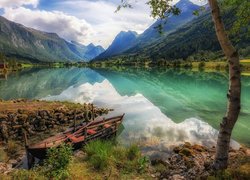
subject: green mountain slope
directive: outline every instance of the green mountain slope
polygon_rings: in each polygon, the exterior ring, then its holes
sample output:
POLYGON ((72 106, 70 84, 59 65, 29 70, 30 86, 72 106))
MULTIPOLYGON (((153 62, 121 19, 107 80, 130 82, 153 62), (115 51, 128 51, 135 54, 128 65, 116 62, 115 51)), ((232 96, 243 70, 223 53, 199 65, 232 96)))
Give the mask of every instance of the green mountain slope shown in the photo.
MULTIPOLYGON (((191 56, 195 56, 198 54, 203 52, 201 59, 203 55, 211 56, 207 58, 213 58, 213 56, 218 56, 218 52, 216 55, 215 52, 221 51, 221 49, 216 36, 210 12, 206 12, 206 13, 172 33, 167 36, 160 41, 150 45, 136 52, 135 49, 131 49, 125 52, 129 54, 134 53, 141 54, 152 59, 165 59, 169 60, 174 59, 186 59, 191 56)), ((250 43, 249 38, 246 31, 242 31, 242 32, 236 35, 230 36, 233 42, 237 49, 241 50, 249 47, 250 43)), ((233 12, 226 12, 223 17, 226 27, 230 26, 234 20, 233 12)), ((243 56, 249 56, 247 54, 243 54, 243 56)))
POLYGON ((201 7, 197 5, 188 0, 180 0, 176 5, 181 11, 181 13, 177 16, 171 16, 166 20, 158 20, 148 28, 138 37, 136 42, 133 47, 134 48, 141 48, 151 43, 155 42, 173 32, 178 28, 195 18, 193 14, 194 11, 199 9, 201 7), (160 34, 158 29, 159 25, 162 25, 162 28, 163 34, 160 34))
POLYGON ((68 42, 61 38, 55 33, 49 33, 40 31, 30 28, 28 28, 20 24, 15 23, 8 20, 0 16, 0 52, 4 54, 8 57, 14 57, 18 59, 22 59, 23 61, 38 62, 56 62, 61 61, 59 62, 72 61, 87 61, 95 57, 92 56, 86 58, 84 53, 78 53, 72 49, 72 45, 68 42))
POLYGON ((177 7, 181 9, 181 11, 180 15, 176 16, 171 16, 166 20, 158 20, 149 27, 141 34, 139 35, 135 34, 135 32, 131 31, 125 32, 121 32, 117 35, 112 43, 107 50, 95 58, 95 60, 100 60, 107 59, 111 57, 119 55, 123 53, 129 49, 133 49, 134 51, 138 51, 151 44, 158 41, 185 24, 195 18, 194 14, 193 16, 193 11, 197 10, 201 7, 197 5, 188 0, 180 0, 176 5, 177 7), (158 29, 159 25, 162 25, 162 30, 163 34, 160 34, 158 29))
MULTIPOLYGON (((139 45, 129 49, 118 56, 114 56, 109 59, 121 59, 121 58, 125 61, 141 61, 150 59, 154 61, 161 60, 166 60, 187 59, 202 60, 209 59, 207 60, 222 58, 223 54, 216 36, 211 16, 208 10, 201 15, 179 28, 175 31, 160 39, 150 44, 143 46, 139 45)), ((242 32, 230 36, 233 43, 239 51, 241 57, 250 57, 250 44, 249 35, 247 34, 247 30, 242 30, 242 32)), ((223 13, 223 17, 227 30, 232 25, 235 19, 234 12, 228 11, 223 13)))

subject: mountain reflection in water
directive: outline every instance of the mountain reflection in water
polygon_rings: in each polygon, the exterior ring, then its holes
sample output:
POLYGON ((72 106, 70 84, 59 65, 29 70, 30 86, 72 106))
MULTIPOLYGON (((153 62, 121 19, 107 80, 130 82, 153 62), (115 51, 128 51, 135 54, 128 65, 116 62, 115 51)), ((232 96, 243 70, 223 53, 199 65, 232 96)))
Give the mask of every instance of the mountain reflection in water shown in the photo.
MULTIPOLYGON (((116 109, 113 113, 117 114, 125 112, 124 129, 118 139, 124 143, 133 141, 142 141, 146 143, 158 143, 167 146, 185 141, 209 145, 214 145, 216 139, 219 123, 226 110, 227 73, 213 73, 182 71, 178 71, 154 69, 150 70, 146 69, 120 69, 116 70, 80 68, 62 68, 60 69, 31 69, 15 74, 10 74, 7 81, 0 81, 0 98, 6 99, 19 98, 30 98, 32 99, 43 98, 51 100, 66 100, 76 102, 93 102, 97 105, 116 109)), ((243 77, 242 96, 242 112, 233 133, 233 138, 237 141, 245 144, 249 146, 250 126, 250 93, 250 77, 243 77)))

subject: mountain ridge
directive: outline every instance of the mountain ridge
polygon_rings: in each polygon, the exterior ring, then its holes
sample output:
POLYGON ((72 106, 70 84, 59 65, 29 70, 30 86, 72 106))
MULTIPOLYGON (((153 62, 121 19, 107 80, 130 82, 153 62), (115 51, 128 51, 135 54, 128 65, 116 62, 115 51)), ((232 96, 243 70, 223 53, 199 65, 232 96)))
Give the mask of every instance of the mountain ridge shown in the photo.
MULTIPOLYGON (((196 18, 187 23, 180 27, 175 31, 170 33, 166 36, 157 41, 138 48, 134 47, 116 56, 109 58, 112 60, 119 60, 119 62, 134 61, 152 61, 165 60, 165 61, 181 59, 182 60, 191 59, 199 61, 202 60, 208 60, 223 59, 224 57, 219 43, 217 39, 210 11, 209 9, 205 9, 207 10, 201 14, 196 18)), ((230 38, 232 42, 236 48, 239 52, 242 58, 250 57, 250 45, 249 36, 244 28, 240 33, 234 34, 230 34, 230 38)), ((233 10, 228 9, 222 13, 223 21, 227 29, 230 29, 236 18, 233 10)), ((104 61, 110 59, 101 59, 104 61)), ((93 59, 95 60, 92 61, 102 61, 93 59)))
POLYGON ((181 0, 175 5, 182 10, 181 14, 177 16, 170 16, 165 24, 165 20, 158 20, 150 26, 141 34, 137 35, 136 39, 129 43, 126 48, 121 48, 117 47, 115 48, 113 47, 117 45, 113 42, 117 39, 117 37, 121 32, 116 36, 114 40, 111 44, 112 48, 117 50, 115 53, 113 49, 113 53, 107 52, 109 48, 104 52, 95 58, 94 60, 98 60, 110 58, 110 57, 121 54, 125 52, 128 52, 132 50, 134 51, 138 51, 143 48, 150 44, 157 41, 162 38, 167 36, 170 33, 174 31, 178 28, 195 18, 193 14, 193 10, 197 10, 201 7, 197 5, 188 0, 181 0), (160 24, 162 25, 164 34, 160 34, 157 28, 160 24))
POLYGON ((138 35, 135 31, 121 31, 121 32, 117 34, 110 46, 102 53, 98 56, 97 55, 96 59, 107 58, 116 55, 125 51, 131 47, 135 41, 138 35))
POLYGON ((35 63, 44 62, 50 62, 83 61, 88 61, 92 59, 105 49, 95 46, 88 49, 87 46, 85 52, 83 50, 85 46, 79 43, 73 45, 69 42, 60 37, 56 33, 50 32, 46 32, 27 27, 21 24, 10 21, 4 17, 0 16, 0 52, 8 57, 20 59, 23 61, 27 61, 35 63), (94 54, 82 54, 85 53, 90 52, 94 51, 94 54), (82 51, 74 51, 77 49, 81 49, 82 51), (99 50, 94 50, 92 50, 96 48, 99 50))
POLYGON ((163 36, 165 36, 174 31, 179 27, 185 24, 196 17, 193 15, 193 11, 196 10, 197 10, 201 7, 197 5, 188 0, 182 0, 175 4, 176 8, 177 6, 181 11, 181 13, 180 14, 176 16, 173 15, 169 17, 166 20, 162 19, 164 20, 159 19, 143 32, 139 37, 138 41, 142 41, 146 39, 150 41, 154 39, 162 38, 160 37, 162 36, 159 32, 157 28, 160 24, 163 26, 163 36))

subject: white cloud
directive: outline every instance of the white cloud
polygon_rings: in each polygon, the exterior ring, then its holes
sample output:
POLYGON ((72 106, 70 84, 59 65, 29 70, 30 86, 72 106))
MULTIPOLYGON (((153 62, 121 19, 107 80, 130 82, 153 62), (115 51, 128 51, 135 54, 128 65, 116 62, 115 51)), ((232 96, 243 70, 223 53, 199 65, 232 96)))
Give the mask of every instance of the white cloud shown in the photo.
MULTIPOLYGON (((58 1, 54 3, 54 7, 64 12, 67 12, 77 17, 82 18, 92 25, 93 29, 95 29, 96 33, 92 38, 92 42, 96 44, 100 44, 106 47, 110 44, 116 35, 121 31, 125 31, 130 30, 138 32, 136 33, 141 33, 147 29, 155 20, 150 17, 150 7, 145 3, 149 0, 130 0, 133 6, 132 10, 128 8, 124 9, 121 9, 118 13, 114 13, 118 6, 121 1, 119 0, 66 0, 62 1, 58 1)), ((198 4, 207 0, 191 0, 195 3, 198 4)), ((173 0, 172 3, 174 4, 180 0, 173 0)))
POLYGON ((61 37, 67 40, 72 40, 77 41, 83 43, 88 43, 91 41, 89 37, 93 35, 93 31, 91 27, 85 20, 76 18, 76 17, 68 15, 62 12, 56 11, 52 11, 48 12, 48 11, 37 10, 32 10, 22 7, 18 7, 20 8, 5 8, 3 16, 10 20, 15 22, 20 23, 28 27, 33 27, 31 28, 37 29, 48 32, 55 32, 61 37))
MULTIPOLYGON (((53 11, 39 10, 37 6, 39 4, 39 0, 0 0, 0 8, 3 7, 5 12, 3 16, 11 20, 25 25, 26 26, 35 28, 44 31, 55 32, 62 37, 68 40, 75 40, 87 44, 91 42, 95 44, 100 44, 104 47, 107 48, 118 33, 122 31, 132 30, 141 33, 151 25, 155 20, 150 17, 150 7, 145 3, 149 0, 130 0, 133 4, 133 8, 121 9, 118 13, 114 13, 121 0, 56 0, 50 1, 44 6, 53 11), (21 7, 24 5, 31 5, 36 9, 29 9, 26 7, 21 7)), ((198 3, 206 2, 206 0, 192 0, 193 2, 198 3)), ((173 0, 173 3, 179 1, 177 0, 173 0)))
POLYGON ((39 0, 1 0, 0 3, 0 8, 13 7, 19 7, 23 5, 32 5, 33 7, 37 7, 37 6, 39 2, 39 0))
POLYGON ((147 0, 143 0, 137 1, 133 4, 133 9, 121 9, 117 14, 115 11, 119 3, 119 0, 115 0, 109 1, 101 0, 91 1, 87 0, 75 1, 69 0, 67 1, 61 1, 56 4, 56 7, 62 11, 66 11, 74 16, 82 18, 92 25, 96 32, 95 36, 92 37, 92 41, 96 44, 100 44, 106 47, 110 44, 116 35, 121 31, 125 31, 130 30, 136 31, 141 34, 147 27, 151 25, 154 21, 150 16, 150 11, 149 7, 145 4, 147 0))

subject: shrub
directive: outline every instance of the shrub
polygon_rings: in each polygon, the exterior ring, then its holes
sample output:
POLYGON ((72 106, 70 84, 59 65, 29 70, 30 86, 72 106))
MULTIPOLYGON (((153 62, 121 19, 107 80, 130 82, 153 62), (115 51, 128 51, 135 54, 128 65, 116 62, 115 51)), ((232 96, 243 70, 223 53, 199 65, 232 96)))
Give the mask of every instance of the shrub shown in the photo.
POLYGON ((144 156, 142 158, 141 156, 138 160, 138 169, 141 173, 141 171, 145 171, 146 167, 147 167, 150 161, 148 157, 144 156))
POLYGON ((67 177, 69 175, 68 171, 68 167, 70 162, 72 158, 72 148, 70 145, 62 144, 60 147, 56 148, 57 147, 50 148, 47 152, 47 158, 44 162, 44 164, 45 174, 50 178, 60 179, 63 178, 67 177))
POLYGON ((199 70, 204 70, 205 66, 205 62, 200 62, 198 66, 199 70))

